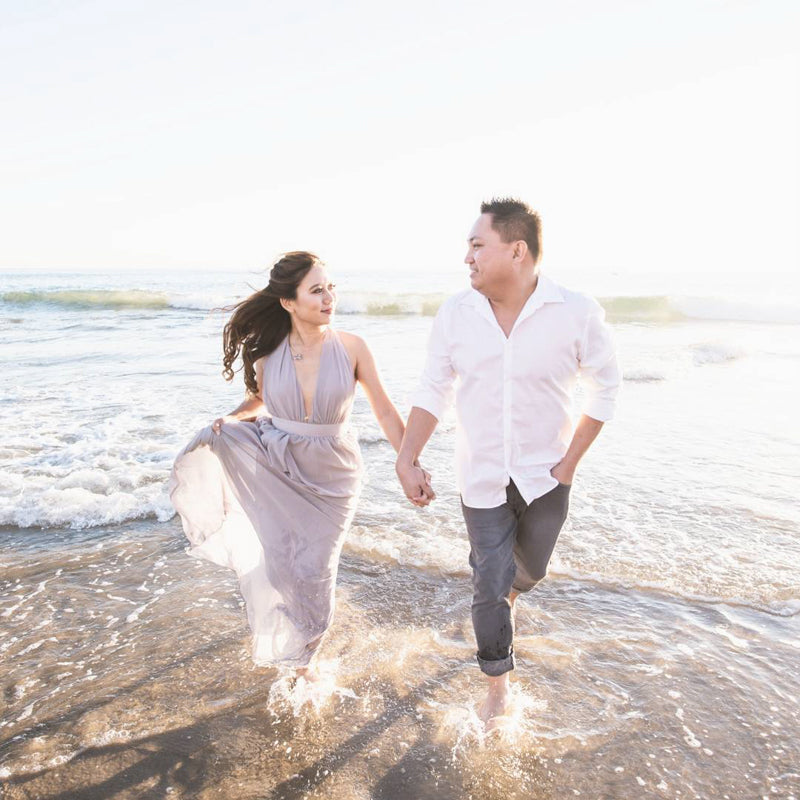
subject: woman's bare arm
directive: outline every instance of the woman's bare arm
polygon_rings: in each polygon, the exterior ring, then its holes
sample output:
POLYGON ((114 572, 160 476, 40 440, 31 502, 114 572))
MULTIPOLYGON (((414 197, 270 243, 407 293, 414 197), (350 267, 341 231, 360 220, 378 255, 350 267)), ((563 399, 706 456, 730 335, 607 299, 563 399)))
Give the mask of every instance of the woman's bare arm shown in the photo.
POLYGON ((356 355, 355 374, 356 378, 363 388, 377 421, 390 443, 397 453, 402 442, 404 431, 404 424, 400 415, 388 396, 382 383, 372 354, 364 340, 351 334, 350 336, 354 342, 356 355))
MULTIPOLYGON (((399 452, 403 439, 405 428, 403 421, 384 389, 373 357, 366 343, 358 337, 349 334, 352 338, 356 355, 356 378, 362 386, 378 422, 396 452, 399 452)), ((435 496, 430 483, 430 475, 415 459, 414 466, 421 478, 421 484, 417 493, 406 496, 417 506, 427 505, 435 496)))
POLYGON ((258 396, 253 395, 248 392, 244 400, 238 407, 228 414, 218 418, 212 423, 212 430, 219 435, 222 425, 235 422, 253 420, 268 413, 262 401, 263 389, 263 365, 264 359, 260 359, 254 364, 258 389, 258 396))

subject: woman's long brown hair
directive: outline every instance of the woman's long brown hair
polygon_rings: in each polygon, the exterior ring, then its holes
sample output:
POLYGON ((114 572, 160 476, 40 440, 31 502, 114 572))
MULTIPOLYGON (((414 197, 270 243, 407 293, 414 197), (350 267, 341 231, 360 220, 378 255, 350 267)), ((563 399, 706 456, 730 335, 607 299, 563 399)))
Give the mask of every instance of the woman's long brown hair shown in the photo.
POLYGON ((241 353, 245 384, 248 392, 254 395, 259 393, 253 364, 256 360, 274 351, 291 329, 291 319, 289 313, 281 306, 280 299, 296 299, 298 285, 313 266, 321 262, 316 255, 305 251, 295 251, 284 254, 271 268, 268 285, 237 304, 224 310, 233 312, 223 331, 223 375, 228 382, 234 378, 233 364, 241 353))

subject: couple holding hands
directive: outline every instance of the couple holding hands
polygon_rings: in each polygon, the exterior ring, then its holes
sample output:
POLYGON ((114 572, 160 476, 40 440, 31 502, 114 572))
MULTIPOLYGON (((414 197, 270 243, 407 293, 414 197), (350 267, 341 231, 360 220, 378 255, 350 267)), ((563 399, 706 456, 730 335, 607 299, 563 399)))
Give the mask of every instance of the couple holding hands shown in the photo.
POLYGON ((598 302, 562 287, 540 273, 541 227, 539 216, 519 200, 499 199, 485 203, 469 234, 467 256, 471 287, 445 301, 434 320, 424 369, 406 425, 386 394, 367 344, 359 337, 330 327, 336 301, 335 287, 318 258, 307 252, 286 253, 272 268, 268 286, 236 305, 224 331, 224 376, 231 380, 235 361, 241 356, 247 395, 241 406, 198 433, 176 459, 170 482, 170 495, 191 545, 190 554, 236 570, 253 636, 253 659, 260 664, 286 663, 308 680, 314 680, 313 659, 332 620, 339 555, 358 500, 362 467, 357 439, 348 424, 356 383, 360 383, 385 435, 397 453, 396 474, 409 501, 422 508, 435 498, 429 474, 418 463, 425 445, 454 398, 457 412, 456 474, 470 547, 473 588, 472 617, 477 643, 477 661, 489 684, 480 715, 488 729, 508 710, 510 671, 514 669, 513 606, 518 595, 533 588, 543 577, 568 510, 570 489, 576 466, 612 413, 621 379, 613 343, 598 302), (573 427, 570 404, 578 376, 587 388, 583 414, 573 427))

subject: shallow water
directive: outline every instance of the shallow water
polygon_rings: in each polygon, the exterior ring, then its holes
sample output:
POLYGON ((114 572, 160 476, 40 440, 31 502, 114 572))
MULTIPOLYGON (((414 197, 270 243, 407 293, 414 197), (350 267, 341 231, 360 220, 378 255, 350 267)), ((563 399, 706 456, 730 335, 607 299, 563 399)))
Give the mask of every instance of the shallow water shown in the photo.
MULTIPOLYGON (((225 302, 225 276, 204 277, 187 289, 184 276, 168 277, 159 302, 127 298, 131 278, 73 276, 59 280, 14 278, 13 291, 115 290, 115 303, 89 295, 0 302, 1 363, 7 387, 0 401, 0 571, 0 777, 5 797, 479 798, 800 797, 799 535, 800 435, 795 406, 800 327, 781 318, 708 319, 664 312, 664 302, 617 303, 615 329, 626 374, 622 406, 582 464, 548 579, 517 604, 516 711, 500 734, 484 738, 475 716, 483 682, 474 660, 467 547, 452 475, 453 419, 444 421, 424 455, 440 498, 427 510, 409 507, 397 488, 390 449, 360 396, 354 411, 367 471, 363 497, 345 548, 337 595, 337 617, 322 650, 323 679, 313 690, 250 662, 245 615, 232 578, 224 570, 190 559, 164 490, 171 459, 197 428, 239 401, 242 390, 219 379, 219 317, 197 310, 225 302)), ((388 390, 402 409, 419 373, 430 322, 426 309, 446 286, 403 294, 405 315, 390 316, 391 293, 385 286, 359 286, 352 314, 339 316, 339 327, 365 335, 382 369, 388 390)))
MULTIPOLYGON (((248 657, 246 624, 229 575, 185 555, 178 526, 140 523, 115 531, 68 534, 51 555, 19 547, 6 563, 2 597, 8 636, 3 642, 5 710, 0 735, 7 797, 138 797, 163 794, 197 797, 565 797, 577 792, 594 797, 724 797, 790 796, 799 784, 798 632, 795 620, 723 604, 696 604, 656 592, 615 590, 568 579, 550 579, 517 608, 517 715, 501 733, 483 737, 474 714, 483 679, 474 663, 467 580, 345 555, 342 567, 336 620, 322 651, 323 689, 310 699, 274 670, 253 667, 248 657)), ((21 535, 6 530, 5 542, 21 535)))

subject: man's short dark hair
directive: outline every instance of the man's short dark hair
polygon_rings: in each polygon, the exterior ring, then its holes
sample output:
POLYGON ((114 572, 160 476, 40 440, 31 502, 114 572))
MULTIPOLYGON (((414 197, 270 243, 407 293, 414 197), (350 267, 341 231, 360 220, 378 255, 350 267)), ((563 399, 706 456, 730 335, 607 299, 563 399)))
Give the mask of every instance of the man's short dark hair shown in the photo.
POLYGON ((509 243, 520 240, 525 240, 535 264, 539 262, 541 254, 541 220, 538 214, 522 201, 512 198, 495 198, 481 204, 481 214, 492 214, 492 227, 500 236, 503 242, 509 243))

